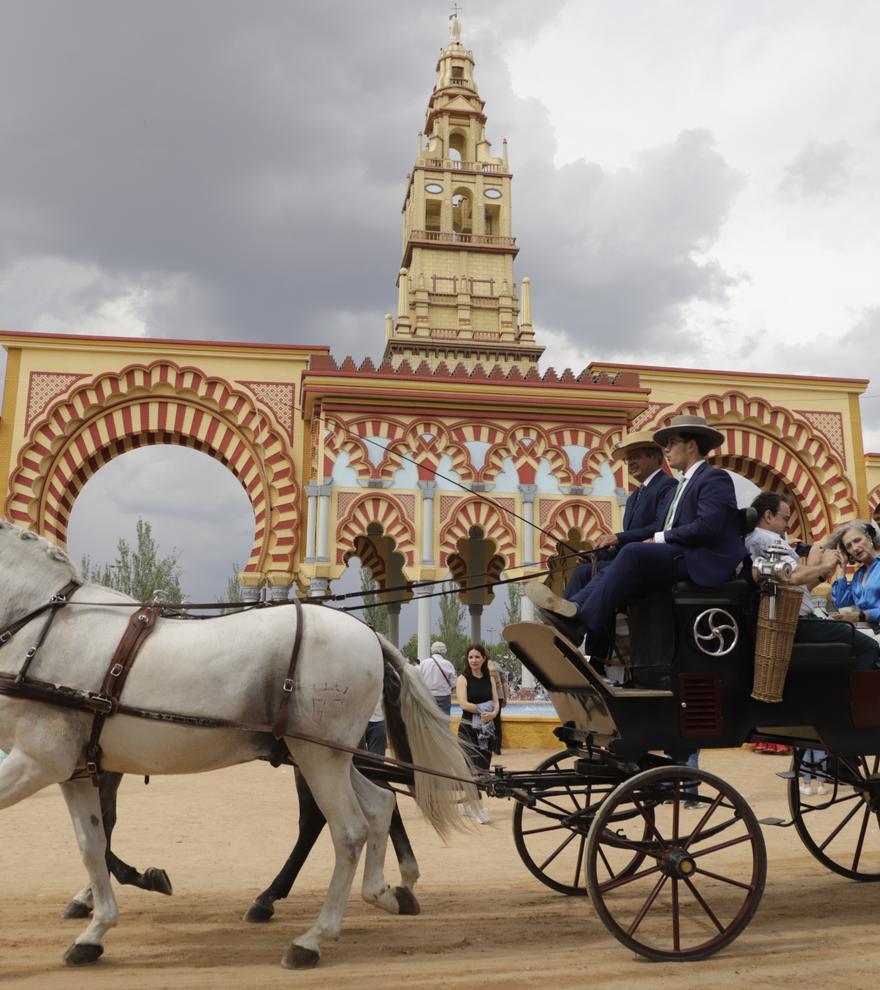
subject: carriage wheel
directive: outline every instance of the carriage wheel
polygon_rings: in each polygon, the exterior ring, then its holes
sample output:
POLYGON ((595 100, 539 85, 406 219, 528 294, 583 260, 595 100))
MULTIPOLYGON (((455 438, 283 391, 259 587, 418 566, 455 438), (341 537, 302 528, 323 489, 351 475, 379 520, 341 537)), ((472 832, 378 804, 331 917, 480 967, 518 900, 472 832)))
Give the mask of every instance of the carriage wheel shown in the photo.
POLYGON ((593 821, 586 852, 586 878, 589 895, 597 914, 612 934, 628 948, 653 960, 689 961, 706 958, 732 942, 750 922, 761 898, 766 874, 766 851, 760 827, 747 802, 727 783, 707 772, 683 767, 645 770, 624 782, 609 795, 593 821), (640 869, 613 879, 604 878, 606 869, 638 853, 645 857, 640 869), (698 808, 685 808, 687 783, 699 785, 698 808), (628 821, 622 818, 627 811, 636 813, 628 821))
POLYGON ((827 757, 825 761, 814 763, 807 750, 796 750, 792 762, 793 777, 789 780, 789 806, 796 830, 809 852, 828 869, 843 876, 865 882, 880 882, 880 756, 827 757), (799 792, 800 774, 804 769, 810 773, 828 793, 805 796, 799 792))
MULTIPOLYGON (((530 808, 518 803, 513 813, 513 832, 516 849, 528 869, 538 880, 555 890, 570 896, 583 896, 587 893, 584 872, 586 842, 592 816, 616 785, 590 782, 588 777, 580 778, 584 781, 575 785, 555 781, 549 772, 543 785, 530 789, 536 803, 530 808)), ((553 771, 572 772, 575 761, 584 755, 576 750, 553 754, 536 768, 535 773, 553 771)), ((619 870, 636 870, 644 857, 636 852, 627 862, 619 864, 619 870)))

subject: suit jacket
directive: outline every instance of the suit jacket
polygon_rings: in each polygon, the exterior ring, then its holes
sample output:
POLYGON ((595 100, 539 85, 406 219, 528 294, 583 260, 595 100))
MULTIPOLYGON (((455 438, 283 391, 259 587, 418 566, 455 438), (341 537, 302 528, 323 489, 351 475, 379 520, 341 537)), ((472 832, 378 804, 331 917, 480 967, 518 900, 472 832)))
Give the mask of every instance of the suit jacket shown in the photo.
POLYGON ((653 537, 655 533, 661 530, 670 503, 677 486, 673 478, 662 470, 652 478, 648 484, 630 495, 625 506, 623 525, 623 532, 616 534, 619 546, 653 537))
POLYGON ((718 585, 733 578, 737 566, 743 559, 746 553, 743 539, 739 531, 736 499, 732 480, 726 472, 703 463, 686 484, 677 506, 670 528, 664 531, 664 542, 682 547, 687 572, 694 583, 704 586, 718 585))

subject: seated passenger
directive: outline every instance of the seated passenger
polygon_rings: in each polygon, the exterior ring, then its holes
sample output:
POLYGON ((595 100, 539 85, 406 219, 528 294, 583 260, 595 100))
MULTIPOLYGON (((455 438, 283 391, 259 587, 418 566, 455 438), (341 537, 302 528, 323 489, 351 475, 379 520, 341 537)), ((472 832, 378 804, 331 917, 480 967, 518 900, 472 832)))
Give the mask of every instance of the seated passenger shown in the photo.
MULTIPOLYGON (((676 485, 674 479, 663 470, 664 453, 650 431, 642 431, 627 436, 616 445, 611 455, 613 460, 625 460, 630 477, 639 483, 639 487, 630 494, 625 505, 622 531, 614 534, 604 534, 596 540, 599 571, 608 567, 620 548, 629 543, 646 539, 661 527, 676 485)), ((575 569, 563 593, 563 597, 570 599, 588 583, 593 573, 593 563, 583 563, 575 569)))
POLYGON ((873 623, 880 622, 880 566, 878 566, 880 541, 872 525, 858 522, 847 525, 827 542, 838 551, 835 571, 841 575, 831 584, 832 601, 837 608, 853 606, 858 610, 833 613, 832 618, 849 622, 867 621, 873 623), (860 564, 851 581, 846 578, 847 564, 860 564))
POLYGON ((724 434, 710 427, 701 416, 674 416, 669 426, 655 432, 653 436, 666 453, 669 465, 681 474, 661 528, 644 542, 633 542, 622 547, 610 566, 603 570, 569 601, 554 594, 548 586, 535 581, 526 586, 526 593, 547 620, 576 642, 587 636, 587 651, 596 656, 607 655, 610 625, 616 613, 633 599, 685 579, 701 586, 715 586, 733 578, 746 553, 738 525, 737 505, 731 475, 706 463, 705 456, 724 442, 724 434))
POLYGON ((793 569, 789 584, 803 587, 803 597, 794 642, 815 644, 842 643, 850 646, 856 657, 856 669, 873 670, 880 656, 880 646, 871 638, 853 629, 816 615, 809 591, 818 583, 829 578, 839 567, 838 551, 815 545, 805 563, 784 540, 791 515, 791 507, 781 495, 764 491, 753 500, 752 505, 758 514, 757 526, 745 539, 745 545, 754 561, 766 556, 768 548, 775 543, 783 542, 788 549, 788 557, 793 569))

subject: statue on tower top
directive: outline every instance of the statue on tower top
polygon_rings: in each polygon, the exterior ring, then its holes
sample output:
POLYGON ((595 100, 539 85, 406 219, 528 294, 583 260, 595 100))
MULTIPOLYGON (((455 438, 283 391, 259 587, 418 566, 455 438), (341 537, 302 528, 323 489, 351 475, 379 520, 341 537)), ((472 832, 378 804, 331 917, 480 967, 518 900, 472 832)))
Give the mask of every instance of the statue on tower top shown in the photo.
POLYGON ((453 3, 453 13, 449 15, 449 22, 450 42, 456 44, 460 43, 461 29, 461 23, 458 17, 458 12, 459 8, 457 3, 453 3))

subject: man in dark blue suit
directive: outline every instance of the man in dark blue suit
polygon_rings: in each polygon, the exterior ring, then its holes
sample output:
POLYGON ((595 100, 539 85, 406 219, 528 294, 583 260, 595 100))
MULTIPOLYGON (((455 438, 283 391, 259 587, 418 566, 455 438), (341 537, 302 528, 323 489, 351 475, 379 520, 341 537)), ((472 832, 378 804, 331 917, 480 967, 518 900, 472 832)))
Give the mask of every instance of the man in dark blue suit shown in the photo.
MULTIPOLYGON (((612 460, 625 460, 630 478, 639 483, 639 487, 629 495, 625 506, 622 532, 601 535, 596 542, 599 571, 608 568, 622 546, 651 537, 661 526, 676 486, 674 479, 663 470, 664 458, 663 450, 654 439, 651 430, 631 433, 617 444, 611 454, 612 460)), ((563 597, 571 599, 586 586, 593 574, 592 563, 578 565, 574 571, 563 593, 563 597)))
POLYGON ((607 650, 609 630, 616 612, 634 598, 684 579, 701 586, 714 586, 731 579, 746 553, 739 530, 733 481, 725 471, 709 466, 704 457, 724 442, 724 434, 710 427, 701 416, 675 416, 669 426, 655 432, 654 438, 664 450, 670 467, 681 473, 662 526, 644 542, 631 542, 621 548, 613 562, 569 601, 553 594, 547 586, 534 582, 526 587, 526 595, 541 609, 546 618, 576 642, 586 634, 588 652, 600 657, 607 650))

